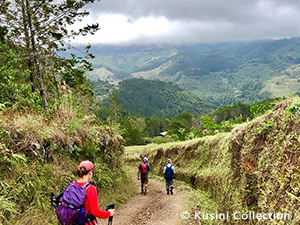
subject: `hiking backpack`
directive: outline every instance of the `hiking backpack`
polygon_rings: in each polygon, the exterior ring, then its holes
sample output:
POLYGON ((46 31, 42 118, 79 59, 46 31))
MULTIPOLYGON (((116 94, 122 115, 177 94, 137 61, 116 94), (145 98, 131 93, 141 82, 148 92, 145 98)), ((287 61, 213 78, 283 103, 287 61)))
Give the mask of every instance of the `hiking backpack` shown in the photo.
POLYGON ((146 175, 147 171, 147 163, 141 163, 141 173, 142 175, 146 175))
POLYGON ((59 221, 61 225, 66 225, 79 224, 77 225, 85 224, 86 217, 85 213, 84 204, 85 201, 87 196, 85 191, 90 185, 90 183, 87 183, 82 187, 79 186, 77 181, 72 181, 72 183, 68 185, 68 186, 63 193, 62 197, 60 198, 58 207, 56 209, 56 213, 59 221))
POLYGON ((168 180, 172 180, 174 176, 174 173, 173 166, 172 164, 169 168, 166 164, 165 168, 166 166, 165 173, 165 179, 168 180))

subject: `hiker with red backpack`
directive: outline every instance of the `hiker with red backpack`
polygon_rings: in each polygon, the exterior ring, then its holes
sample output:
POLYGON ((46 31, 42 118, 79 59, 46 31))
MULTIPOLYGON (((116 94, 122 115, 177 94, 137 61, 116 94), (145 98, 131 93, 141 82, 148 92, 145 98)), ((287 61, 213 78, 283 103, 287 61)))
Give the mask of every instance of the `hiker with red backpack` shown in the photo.
MULTIPOLYGON (((80 177, 79 180, 73 181, 60 196, 55 198, 59 201, 56 202, 52 199, 51 203, 55 206, 57 206, 56 211, 60 224, 67 225, 97 225, 96 217, 99 218, 107 218, 112 217, 115 213, 114 209, 110 209, 106 211, 100 210, 98 204, 98 199, 96 187, 90 183, 92 179, 93 174, 95 170, 92 162, 88 161, 83 161, 78 165, 77 172, 78 176, 80 177)), ((56 196, 52 196, 52 198, 56 196)))
POLYGON ((175 169, 173 165, 172 164, 171 158, 167 160, 167 165, 165 165, 164 169, 163 173, 164 171, 164 175, 166 182, 166 187, 167 195, 171 194, 172 196, 173 194, 174 183, 175 173, 175 169))
POLYGON ((144 156, 143 161, 138 167, 138 180, 142 179, 141 180, 141 193, 145 195, 147 194, 148 177, 148 171, 152 170, 151 169, 150 165, 149 165, 147 157, 145 157, 144 156))

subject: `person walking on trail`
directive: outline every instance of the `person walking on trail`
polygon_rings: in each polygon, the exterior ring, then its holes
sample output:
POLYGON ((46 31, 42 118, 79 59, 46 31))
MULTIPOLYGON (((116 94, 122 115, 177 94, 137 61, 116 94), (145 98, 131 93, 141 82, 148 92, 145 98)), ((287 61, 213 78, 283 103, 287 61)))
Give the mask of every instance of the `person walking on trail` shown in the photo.
POLYGON ((148 171, 152 170, 151 169, 150 165, 149 165, 147 157, 144 157, 143 161, 138 167, 138 180, 142 179, 141 180, 141 193, 145 195, 147 194, 148 177, 148 171))
POLYGON ((171 194, 172 196, 173 194, 174 183, 175 173, 175 169, 173 165, 172 164, 171 158, 167 160, 167 165, 165 165, 164 169, 163 173, 164 171, 164 175, 166 182, 166 187, 167 195, 171 194))
POLYGON ((61 224, 78 224, 93 225, 97 225, 97 218, 105 219, 115 215, 115 211, 113 208, 106 211, 99 210, 98 197, 96 187, 90 183, 92 179, 93 175, 95 171, 93 163, 89 161, 82 161, 77 168, 77 172, 79 179, 72 182, 68 187, 63 193, 61 197, 56 211, 59 220, 61 224), (79 201, 83 201, 83 207, 81 206, 79 211, 76 210, 76 208, 74 209, 75 202, 79 201), (72 210, 76 212, 77 217, 74 223, 74 213, 72 213, 72 210), (84 221, 78 222, 79 217, 84 221))

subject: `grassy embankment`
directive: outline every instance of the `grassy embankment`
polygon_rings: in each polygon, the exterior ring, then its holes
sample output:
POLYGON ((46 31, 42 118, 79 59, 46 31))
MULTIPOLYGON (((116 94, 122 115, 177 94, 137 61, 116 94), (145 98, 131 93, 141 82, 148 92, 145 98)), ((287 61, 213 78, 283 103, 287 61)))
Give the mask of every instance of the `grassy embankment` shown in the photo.
POLYGON ((206 213, 229 212, 230 217, 229 221, 223 220, 214 221, 210 220, 202 221, 204 224, 299 224, 300 220, 299 214, 300 188, 300 103, 299 96, 281 102, 266 114, 247 123, 237 126, 231 133, 221 133, 216 135, 178 143, 170 143, 162 145, 152 145, 141 147, 128 147, 125 152, 127 160, 133 162, 146 155, 152 166, 152 172, 158 175, 162 175, 162 169, 167 159, 171 157, 176 167, 176 178, 192 185, 197 189, 197 198, 191 204, 194 210, 198 210, 206 213), (280 213, 290 213, 292 221, 268 220, 253 220, 249 221, 234 220, 232 214, 237 211, 244 212, 253 211, 263 213, 273 212, 280 213))
POLYGON ((53 112, 49 117, 38 115, 32 112, 17 113, 6 110, 0 112, 0 224, 57 224, 56 215, 49 202, 51 192, 57 194, 64 190, 69 182, 77 178, 76 167, 81 160, 88 159, 94 162, 96 170, 93 181, 98 190, 100 207, 104 210, 105 204, 114 203, 118 205, 127 201, 133 194, 136 188, 129 177, 123 169, 123 140, 113 128, 100 125, 95 117, 76 113, 72 108, 63 108, 53 112))

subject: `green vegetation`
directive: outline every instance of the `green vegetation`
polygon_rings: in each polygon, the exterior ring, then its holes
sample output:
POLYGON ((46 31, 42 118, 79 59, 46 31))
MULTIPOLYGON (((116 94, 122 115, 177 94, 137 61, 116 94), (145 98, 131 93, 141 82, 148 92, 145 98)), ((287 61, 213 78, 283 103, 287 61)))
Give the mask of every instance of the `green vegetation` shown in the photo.
MULTIPOLYGON (((90 69, 91 64, 83 57, 78 58, 73 54, 71 59, 66 59, 58 56, 55 51, 64 50, 62 47, 66 44, 66 39, 80 35, 92 34, 98 30, 98 24, 94 24, 81 28, 77 31, 67 29, 67 25, 71 25, 90 13, 82 9, 87 5, 94 2, 93 0, 84 0, 79 2, 71 1, 55 4, 51 1, 38 2, 33 0, 23 1, 11 1, 3 0, 1 3, 1 27, 2 43, 5 43, 16 51, 22 60, 22 64, 23 70, 27 70, 29 74, 28 78, 33 92, 38 90, 40 94, 45 112, 49 115, 49 107, 48 98, 51 83, 65 82, 75 90, 82 92, 86 92, 90 89, 86 86, 84 72, 90 69)), ((88 47, 85 55, 89 58, 93 57, 88 53, 88 47)))
POLYGON ((73 105, 63 102, 63 106, 52 113, 50 119, 35 114, 19 113, 13 113, 9 111, 3 111, 0 116, 0 137, 1 149, 0 154, 1 186, 0 193, 1 197, 0 202, 1 207, 0 220, 1 224, 38 224, 42 221, 47 224, 56 224, 56 216, 50 204, 49 197, 51 192, 58 194, 66 187, 68 183, 77 178, 75 171, 79 161, 86 159, 92 160, 95 164, 96 172, 93 180, 98 189, 100 195, 108 195, 100 201, 102 207, 111 200, 119 204, 127 200, 133 193, 135 189, 123 169, 121 157, 123 153, 122 143, 123 139, 112 128, 100 125, 96 117, 85 115, 78 111, 74 110, 73 105), (126 196, 120 197, 118 192, 113 195, 109 190, 122 188, 125 182, 128 188, 121 190, 127 192, 126 196))
MULTIPOLYGON (((298 212, 300 183, 299 176, 299 152, 300 100, 298 96, 280 102, 269 112, 246 123, 236 126, 232 132, 218 134, 214 136, 205 137, 179 143, 171 143, 159 145, 151 145, 140 148, 136 146, 126 148, 127 160, 132 161, 140 160, 141 157, 147 156, 152 166, 152 172, 162 176, 162 169, 168 158, 172 159, 176 169, 176 178, 190 184, 198 190, 198 199, 194 199, 193 208, 198 211, 213 212, 228 212, 231 216, 235 211, 246 212, 250 211, 263 212, 290 213, 291 218, 290 224, 295 225, 300 223, 298 212)), ((238 220, 234 220, 232 216, 229 221, 219 220, 218 224, 243 224, 238 220)), ((284 224, 288 221, 266 221, 262 224, 284 224)), ((253 220, 250 224, 261 224, 261 221, 253 220)), ((210 224, 209 221, 203 221, 203 224, 210 224)))
POLYGON ((65 189, 68 183, 77 178, 75 171, 78 164, 81 160, 88 159, 94 161, 96 172, 93 180, 99 192, 101 208, 112 201, 118 205, 126 201, 131 197, 135 190, 133 183, 123 168, 123 149, 124 139, 120 136, 118 126, 106 126, 94 113, 97 106, 92 89, 92 85, 85 76, 86 72, 91 70, 91 64, 88 60, 94 57, 89 52, 90 45, 86 47, 84 56, 77 56, 73 54, 68 59, 57 54, 64 47, 66 39, 82 34, 93 33, 98 29, 98 25, 90 25, 77 31, 70 31, 65 28, 88 14, 83 8, 94 1, 90 0, 78 1, 67 1, 55 4, 51 1, 9 1, 3 0, 1 4, 0 49, 0 178, 0 224, 57 224, 57 219, 50 202, 50 192, 57 194, 65 189))
POLYGON ((74 170, 80 160, 89 159, 95 163, 96 171, 93 181, 99 190, 101 207, 110 200, 118 204, 126 202, 136 190, 123 167, 123 145, 141 145, 151 143, 155 150, 148 146, 137 156, 129 150, 128 156, 133 161, 146 153, 154 164, 153 171, 158 174, 166 158, 171 157, 176 163, 178 178, 186 182, 194 178, 193 186, 201 190, 197 196, 210 203, 195 206, 209 209, 210 205, 217 205, 219 211, 231 210, 284 210, 294 215, 293 224, 299 223, 295 210, 299 200, 299 106, 299 98, 289 99, 280 103, 270 112, 277 99, 263 100, 270 97, 289 94, 288 86, 292 92, 300 92, 294 82, 299 82, 299 69, 297 65, 300 61, 299 39, 244 43, 228 43, 175 48, 152 48, 131 47, 111 49, 106 47, 96 49, 96 59, 90 52, 91 46, 86 46, 83 55, 61 56, 67 39, 83 34, 94 33, 98 28, 97 24, 89 25, 76 31, 68 31, 67 27, 88 14, 83 8, 95 0, 67 1, 56 4, 51 1, 5 1, 1 2, 0 53, 0 224, 57 224, 56 217, 49 203, 50 192, 58 193, 63 190, 70 181, 76 178, 74 170), (95 77, 96 82, 92 85, 86 76, 95 77), (91 60, 95 63, 96 69, 92 72, 91 60), (133 77, 145 77, 149 79, 127 79, 133 77), (94 97, 94 92, 101 101, 94 97), (278 200, 284 195, 284 200, 278 200))
POLYGON ((226 43, 209 44, 175 47, 157 47, 153 46, 148 48, 142 47, 121 47, 117 48, 107 47, 99 47, 95 46, 91 49, 95 54, 95 58, 93 62, 96 68, 102 68, 102 70, 89 73, 89 77, 94 80, 99 79, 111 82, 132 78, 155 79, 172 82, 198 96, 204 101, 212 103, 215 108, 240 102, 250 103, 257 102, 270 98, 287 96, 299 92, 299 86, 297 84, 299 77, 299 70, 298 65, 300 57, 299 50, 300 38, 282 39, 283 40, 226 43), (104 69, 107 69, 112 74, 108 77, 104 69), (122 72, 122 77, 118 76, 122 72))
POLYGON ((166 83, 161 81, 155 80, 131 79, 123 81, 119 84, 119 88, 116 93, 121 105, 130 112, 143 116, 150 116, 155 115, 159 117, 164 116, 168 118, 171 118, 180 113, 185 112, 189 112, 193 114, 200 114, 209 112, 212 108, 212 106, 198 98, 192 95, 186 91, 171 83, 166 83))
MULTIPOLYGON (((239 103, 218 108, 218 109, 208 114, 193 114, 189 112, 183 112, 176 115, 170 119, 163 116, 160 117, 155 115, 146 117, 137 115, 138 112, 128 112, 119 101, 118 95, 115 93, 109 94, 108 102, 105 103, 97 109, 97 116, 111 125, 120 125, 121 135, 126 139, 126 145, 141 145, 151 143, 163 143, 181 140, 189 140, 197 137, 201 137, 209 135, 213 135, 220 132, 230 132, 236 124, 239 124, 252 119, 263 114, 272 108, 279 99, 270 99, 260 102, 251 104, 239 103)), ((137 95, 128 93, 128 101, 131 99, 135 100, 137 95)), ((153 108, 155 107, 149 108, 149 114, 154 113, 153 108)), ((147 92, 143 95, 143 99, 147 98, 147 92)), ((146 101, 140 103, 141 107, 146 101)), ((161 81, 149 81, 156 83, 161 81)), ((132 104, 136 102, 131 100, 132 104)), ((134 93, 136 91, 130 91, 134 93)))
POLYGON ((107 95, 112 91, 110 90, 114 90, 114 85, 113 85, 106 81, 97 80, 96 82, 93 82, 93 86, 94 94, 97 96, 102 98, 107 95))
POLYGON ((24 107, 32 108, 38 110, 42 103, 37 93, 32 92, 30 84, 26 82, 26 79, 29 75, 29 71, 24 71, 21 65, 21 59, 17 57, 16 53, 5 45, 0 43, 0 86, 1 90, 0 95, 0 110, 9 107, 13 107, 16 109, 21 109, 24 107))

